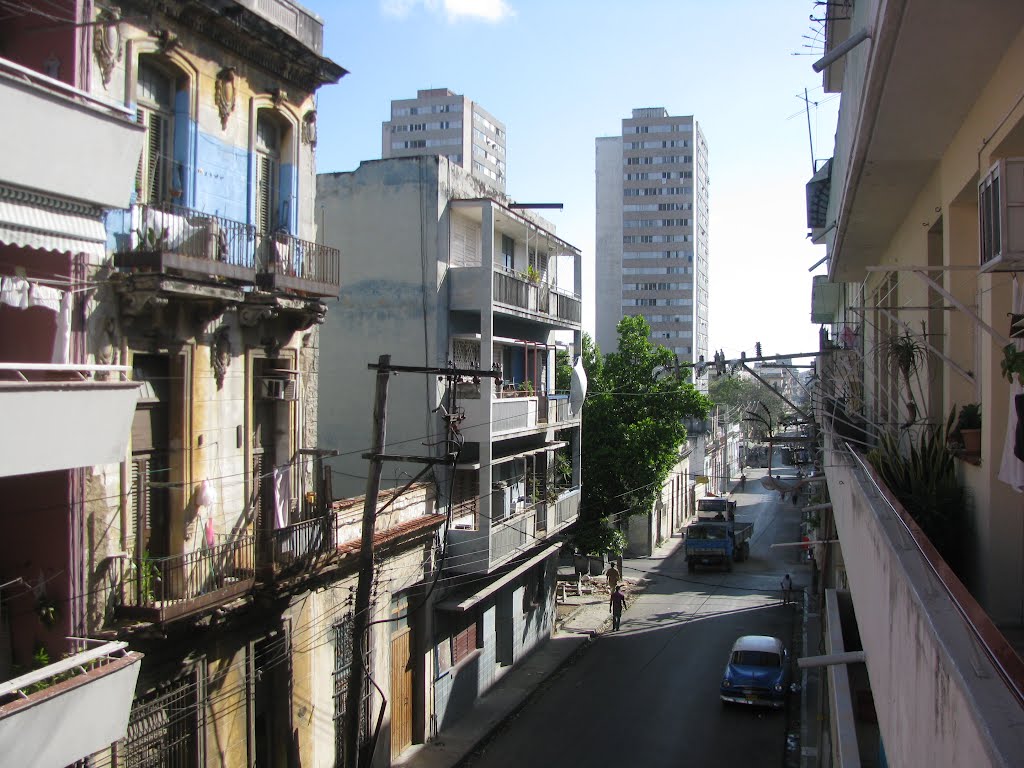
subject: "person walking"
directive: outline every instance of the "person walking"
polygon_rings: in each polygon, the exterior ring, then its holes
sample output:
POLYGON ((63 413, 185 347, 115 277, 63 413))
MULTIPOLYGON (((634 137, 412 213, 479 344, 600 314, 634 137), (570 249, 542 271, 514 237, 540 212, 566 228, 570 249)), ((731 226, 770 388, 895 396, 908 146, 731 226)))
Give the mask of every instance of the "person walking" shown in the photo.
POLYGON ((611 563, 605 574, 607 580, 607 584, 610 590, 614 591, 621 581, 621 574, 614 563, 611 563))
POLYGON ((786 573, 781 583, 782 590, 783 604, 788 605, 791 598, 792 582, 790 574, 786 573))
POLYGON ((609 607, 612 614, 613 624, 612 628, 616 631, 620 629, 622 611, 626 605, 625 595, 622 593, 620 584, 616 586, 611 594, 609 607))

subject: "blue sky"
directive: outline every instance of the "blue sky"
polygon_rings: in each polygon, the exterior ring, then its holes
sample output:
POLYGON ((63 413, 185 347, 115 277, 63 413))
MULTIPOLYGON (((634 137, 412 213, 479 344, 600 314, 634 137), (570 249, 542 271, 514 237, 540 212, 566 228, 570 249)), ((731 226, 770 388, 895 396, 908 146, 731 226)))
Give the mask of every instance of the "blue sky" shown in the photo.
MULTIPOLYGON (((620 134, 622 121, 635 107, 664 107, 676 115, 693 114, 701 125, 709 147, 711 228, 710 329, 711 345, 731 358, 761 342, 765 354, 805 352, 817 349, 817 327, 810 324, 810 268, 825 252, 807 241, 804 185, 811 174, 811 149, 802 97, 808 88, 814 155, 820 160, 831 155, 838 98, 822 92, 821 79, 810 67, 821 51, 810 38, 821 28, 809 18, 821 13, 811 0, 635 0, 629 3, 600 0, 305 0, 304 4, 324 19, 324 53, 351 72, 337 84, 320 89, 318 111, 318 172, 348 171, 381 154, 381 123, 388 119, 391 99, 414 98, 418 89, 444 87, 473 99, 508 126, 507 191, 516 201, 564 203, 565 210, 545 212, 562 238, 583 249, 585 293, 593 288, 595 137, 620 134)), ((593 295, 585 296, 585 326, 593 330, 593 295)))

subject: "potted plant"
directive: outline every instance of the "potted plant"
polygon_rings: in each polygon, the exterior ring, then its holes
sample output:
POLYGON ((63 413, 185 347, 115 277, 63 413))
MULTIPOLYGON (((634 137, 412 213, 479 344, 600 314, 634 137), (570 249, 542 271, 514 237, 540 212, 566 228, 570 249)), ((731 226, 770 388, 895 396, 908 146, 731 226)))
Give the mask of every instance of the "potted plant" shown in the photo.
POLYGON ((1004 377, 1012 383, 1016 374, 1018 383, 1024 384, 1024 351, 1020 351, 1014 343, 1006 345, 1003 349, 1003 359, 1001 362, 1001 370, 1004 377))
POLYGON ((916 375, 927 353, 927 348, 906 329, 903 334, 894 334, 884 343, 884 353, 886 362, 897 370, 906 388, 909 422, 914 423, 917 419, 917 408, 911 385, 911 376, 916 375))
POLYGON ((956 430, 960 437, 965 453, 972 455, 980 455, 981 449, 981 405, 977 403, 968 403, 961 407, 958 417, 956 430))

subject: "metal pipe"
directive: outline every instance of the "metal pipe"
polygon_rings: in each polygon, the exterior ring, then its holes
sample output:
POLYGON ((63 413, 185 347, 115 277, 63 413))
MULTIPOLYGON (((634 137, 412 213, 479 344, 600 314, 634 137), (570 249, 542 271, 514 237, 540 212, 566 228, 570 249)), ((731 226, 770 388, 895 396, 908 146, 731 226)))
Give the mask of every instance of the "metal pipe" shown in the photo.
POLYGON ((866 661, 866 653, 862 650, 860 651, 851 651, 825 655, 799 658, 798 663, 799 668, 804 669, 846 664, 855 663, 861 663, 866 661))
POLYGON ((813 64, 812 67, 815 72, 819 73, 836 61, 841 58, 858 45, 871 37, 871 32, 867 27, 863 27, 849 36, 846 40, 813 64))

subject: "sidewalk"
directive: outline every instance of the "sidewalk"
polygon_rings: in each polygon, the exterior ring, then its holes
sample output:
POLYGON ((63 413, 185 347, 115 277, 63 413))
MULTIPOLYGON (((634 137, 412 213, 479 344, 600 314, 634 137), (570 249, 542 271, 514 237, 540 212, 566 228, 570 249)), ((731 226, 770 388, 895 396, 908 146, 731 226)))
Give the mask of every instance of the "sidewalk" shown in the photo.
MULTIPOLYGON (((495 729, 525 706, 536 692, 564 666, 570 664, 578 654, 583 653, 592 641, 611 627, 611 618, 608 608, 608 592, 606 587, 584 596, 569 596, 558 602, 555 630, 550 640, 544 643, 502 677, 457 724, 447 729, 427 744, 410 748, 391 764, 411 768, 456 768, 484 742, 495 729)), ((623 567, 627 595, 638 595, 649 581, 643 574, 682 543, 682 539, 677 534, 661 545, 652 557, 624 560, 623 567), (635 564, 640 570, 631 570, 631 564, 635 564)), ((591 577, 603 587, 605 579, 601 577, 591 577)))

